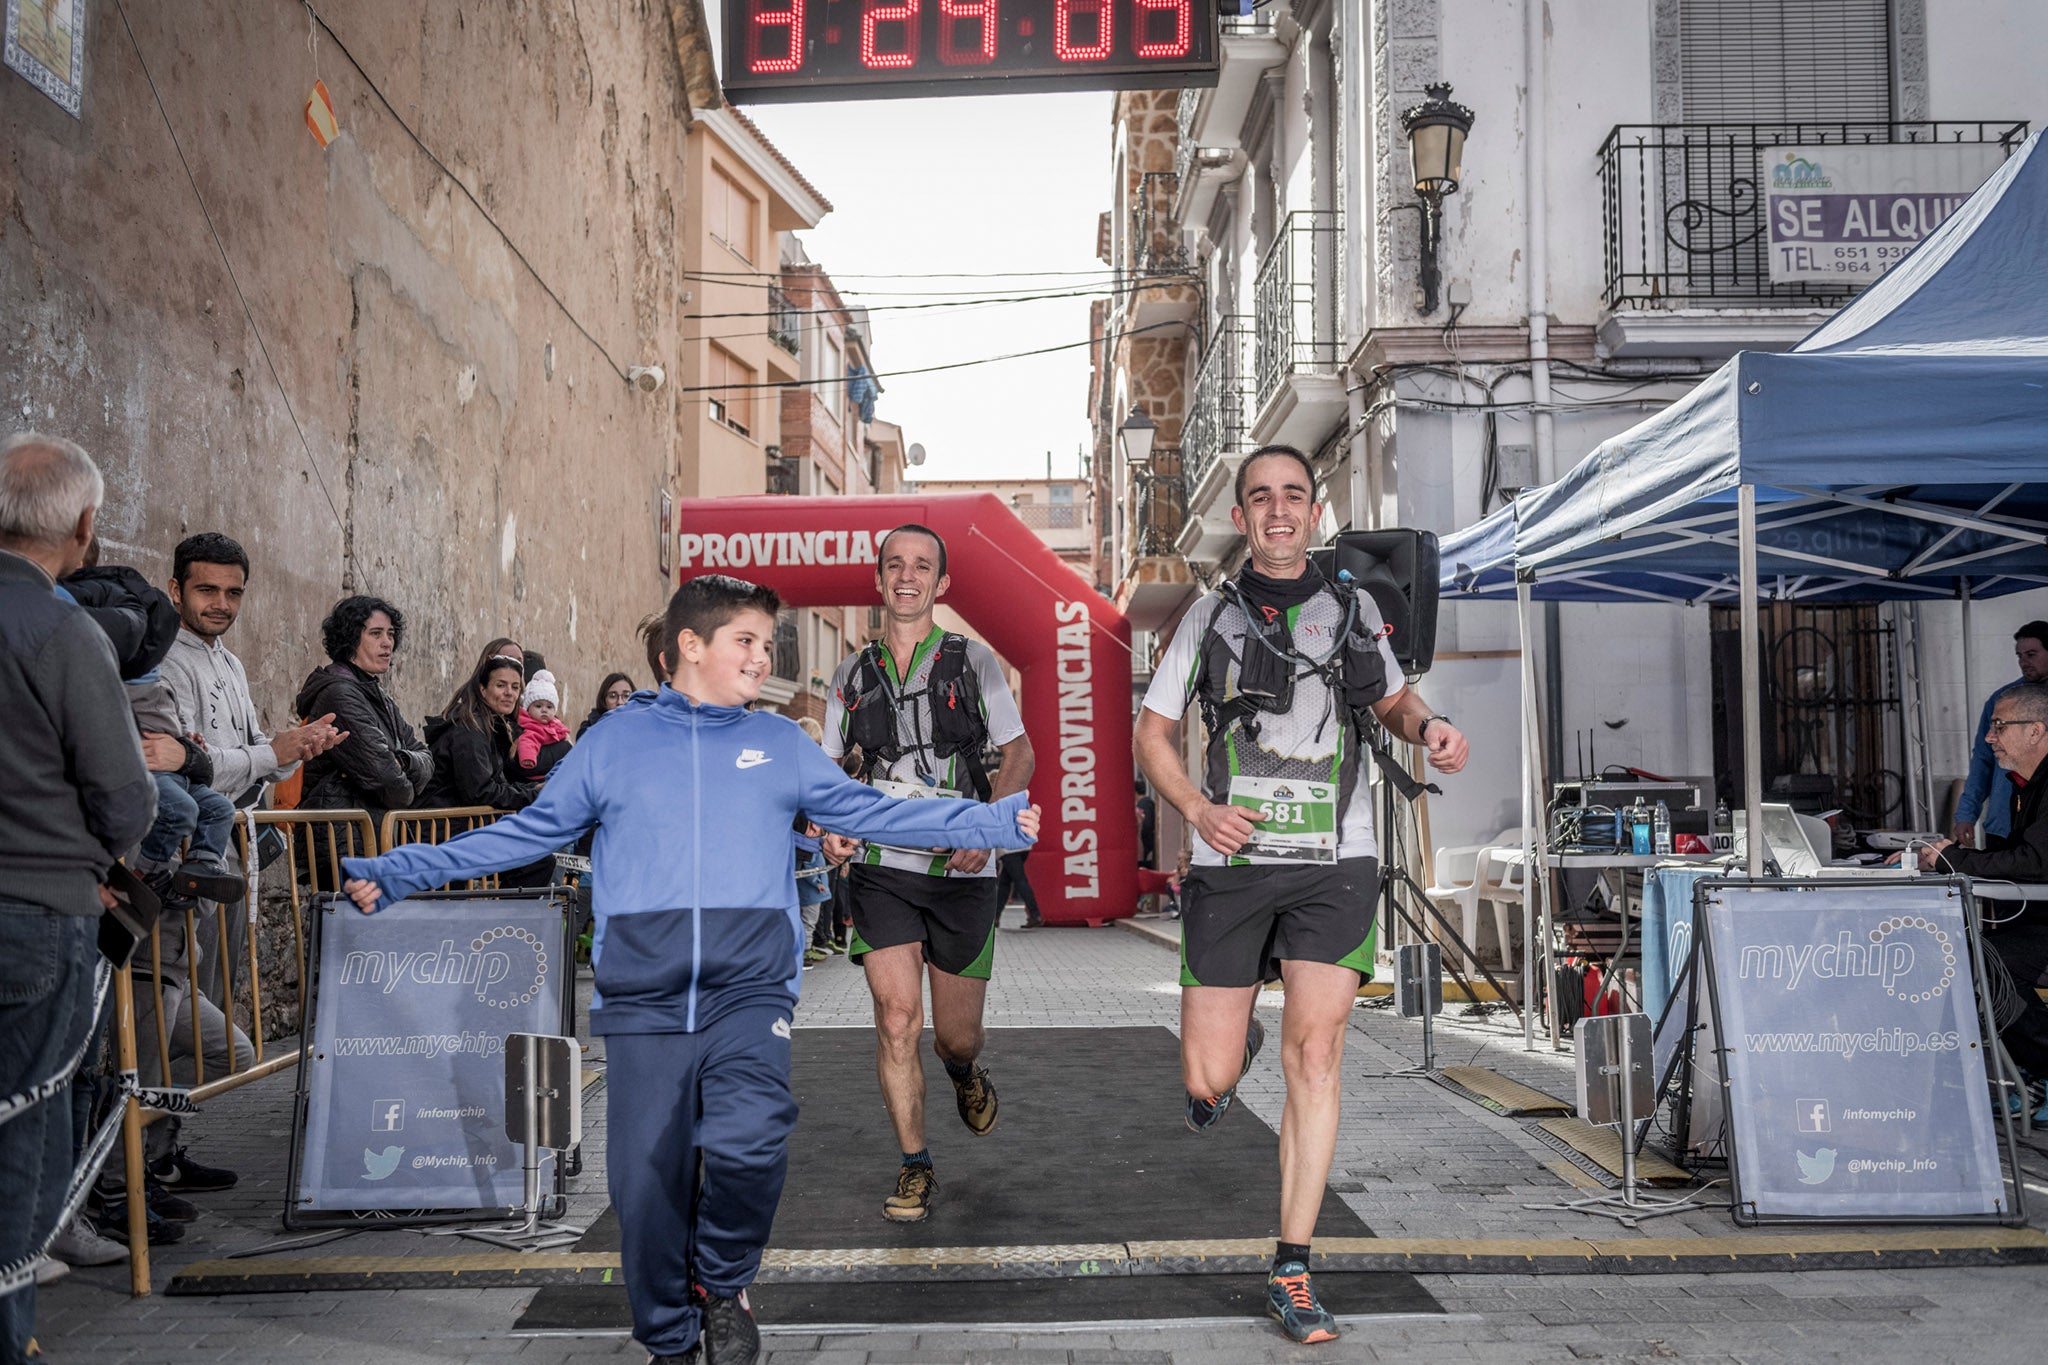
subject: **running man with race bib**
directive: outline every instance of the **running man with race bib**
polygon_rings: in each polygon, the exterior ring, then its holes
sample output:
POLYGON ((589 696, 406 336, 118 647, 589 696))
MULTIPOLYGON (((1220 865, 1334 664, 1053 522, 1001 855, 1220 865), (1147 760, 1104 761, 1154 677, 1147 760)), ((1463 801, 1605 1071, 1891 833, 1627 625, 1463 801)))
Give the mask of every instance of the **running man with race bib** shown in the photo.
MULTIPOLYGON (((955 1088, 958 1113, 972 1135, 987 1136, 996 1124, 999 1100, 986 1069, 977 1063, 985 1040, 982 1018, 999 911, 994 850, 866 847, 829 834, 820 842, 834 862, 854 858, 850 879, 854 932, 848 957, 863 966, 875 1005, 879 1085, 903 1154, 898 1179, 882 1210, 891 1221, 916 1222, 927 1218, 938 1187, 924 1125, 925 1082, 920 1054, 925 976, 930 980, 935 1050, 955 1088)), ((936 532, 915 524, 895 528, 880 543, 877 576, 886 622, 882 636, 840 664, 832 679, 823 744, 834 759, 859 751, 861 779, 890 796, 987 802, 1024 789, 1033 769, 1032 749, 996 656, 984 643, 939 630, 934 621, 937 600, 948 588, 946 547, 936 532), (1002 756, 994 773, 986 771, 980 755, 991 744, 1002 756)))
POLYGON ((1238 576, 1200 598, 1182 620, 1155 671, 1136 724, 1134 755, 1160 797, 1178 808, 1194 831, 1193 867, 1183 887, 1182 1052, 1188 1128, 1203 1133, 1220 1121, 1265 1037, 1252 1008, 1263 982, 1284 981, 1281 1057, 1287 1095, 1279 1134, 1282 1192, 1279 1242, 1269 1285, 1269 1311, 1295 1342, 1323 1342, 1339 1335, 1334 1319, 1317 1301, 1308 1273, 1309 1246, 1334 1150, 1340 1110, 1339 1070, 1349 1011, 1373 966, 1379 869, 1361 721, 1367 710, 1397 739, 1425 746, 1430 765, 1444 774, 1460 771, 1468 755, 1465 737, 1406 685, 1371 597, 1346 583, 1329 583, 1306 557, 1321 514, 1311 462, 1291 446, 1268 446, 1252 453, 1239 468, 1232 521, 1247 540, 1248 559, 1238 576), (1177 731, 1190 705, 1199 701, 1207 735, 1200 785, 1182 770, 1177 731))

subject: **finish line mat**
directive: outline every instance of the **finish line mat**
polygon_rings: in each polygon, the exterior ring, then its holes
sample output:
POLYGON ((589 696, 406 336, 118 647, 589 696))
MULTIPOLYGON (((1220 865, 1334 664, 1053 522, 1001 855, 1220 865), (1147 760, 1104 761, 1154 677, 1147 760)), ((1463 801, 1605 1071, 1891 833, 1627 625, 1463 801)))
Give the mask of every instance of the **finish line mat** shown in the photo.
MULTIPOLYGON (((875 1081, 873 1030, 797 1029, 793 1043, 792 1084, 802 1112, 790 1143, 789 1175, 755 1297, 760 1311, 774 1322, 1062 1321, 1143 1317, 1197 1317, 1262 1312, 1263 1274, 1243 1274, 1270 1259, 1279 1203, 1277 1136, 1243 1105, 1205 1135, 1186 1130, 1177 1036, 1158 1028, 991 1029, 983 1058, 1002 1102, 998 1127, 983 1140, 968 1135, 954 1112, 952 1087, 925 1036, 927 1131, 940 1183, 933 1212, 922 1224, 894 1225, 880 1215, 900 1157, 875 1081), (1195 1246, 1216 1239, 1255 1239, 1265 1258, 1249 1266, 1233 1258, 1228 1273, 1181 1277, 1236 1282, 1168 1288, 1157 1269, 1214 1269, 1195 1246), (1148 1260, 1134 1244, 1160 1244, 1148 1260), (1156 1273, 1132 1274, 1142 1260, 1156 1273)), ((518 1324, 520 1330, 624 1330, 630 1323, 622 1284, 543 1288, 518 1324)), ((1327 1305, 1337 1313, 1438 1311, 1434 1302, 1406 1272, 1336 1274, 1317 1285, 1327 1305)), ((1370 1238, 1370 1230, 1335 1194, 1324 1192, 1318 1237, 1370 1238)), ((617 1214, 609 1210, 574 1248, 581 1253, 617 1251, 617 1214)))

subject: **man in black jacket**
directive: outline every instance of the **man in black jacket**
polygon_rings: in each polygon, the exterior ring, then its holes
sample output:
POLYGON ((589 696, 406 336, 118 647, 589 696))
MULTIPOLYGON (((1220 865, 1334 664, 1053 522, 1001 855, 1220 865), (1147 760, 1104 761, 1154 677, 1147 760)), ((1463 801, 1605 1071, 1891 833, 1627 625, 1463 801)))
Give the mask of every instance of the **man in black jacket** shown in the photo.
MULTIPOLYGON (((67 441, 24 432, 0 442, 0 713, 8 718, 0 734, 0 972, 0 1103, 64 1076, 93 1029, 98 918, 114 901, 104 882, 111 865, 134 848, 153 821, 156 796, 107 637, 56 585, 82 564, 105 489, 99 471, 83 450, 67 441)), ((54 1097, 0 1117, 0 1362, 23 1361, 34 1319, 34 1281, 11 1288, 9 1272, 33 1266, 57 1226, 71 1172, 74 1115, 62 1085, 54 1097)))
MULTIPOLYGON (((2021 683, 1998 697, 1986 737, 2000 766, 2008 772, 2012 783, 2010 828, 2006 834, 1990 838, 1983 850, 1964 848, 1942 839, 1921 851, 1922 870, 1938 870, 1972 877, 2026 883, 2048 882, 2048 782, 2048 685, 2021 683)), ((2006 968, 2022 1004, 2018 1017, 1999 1031, 2009 1054, 2031 1080, 2048 1080, 2048 1009, 2035 990, 2048 964, 2048 915, 2022 904, 2017 911, 2007 912, 2001 902, 1987 906, 1984 942, 2006 968)))

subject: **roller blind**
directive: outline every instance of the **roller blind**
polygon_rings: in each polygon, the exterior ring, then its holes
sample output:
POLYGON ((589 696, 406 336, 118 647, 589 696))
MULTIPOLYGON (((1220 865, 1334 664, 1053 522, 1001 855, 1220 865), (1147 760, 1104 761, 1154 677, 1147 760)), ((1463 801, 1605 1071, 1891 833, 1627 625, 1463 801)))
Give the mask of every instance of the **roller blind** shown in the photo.
POLYGON ((1892 118, 1889 0, 1680 0, 1681 82, 1684 120, 1689 123, 1888 122, 1892 118))

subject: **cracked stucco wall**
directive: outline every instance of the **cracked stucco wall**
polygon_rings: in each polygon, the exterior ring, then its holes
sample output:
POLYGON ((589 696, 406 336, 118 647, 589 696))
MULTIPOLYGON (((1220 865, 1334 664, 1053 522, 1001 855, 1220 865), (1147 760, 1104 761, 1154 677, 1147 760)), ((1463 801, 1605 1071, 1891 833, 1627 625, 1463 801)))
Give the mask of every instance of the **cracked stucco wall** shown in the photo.
POLYGON ((220 529, 243 541, 255 561, 250 603, 231 638, 270 726, 285 725, 298 684, 319 659, 317 622, 344 591, 376 591, 408 613, 396 688, 409 718, 439 709, 486 639, 505 633, 546 654, 579 713, 607 668, 645 672, 632 626, 664 598, 654 525, 660 489, 672 488, 676 385, 650 397, 628 391, 614 366, 676 362, 682 330, 676 239, 683 202, 684 99, 668 5, 647 0, 502 0, 395 7, 362 0, 314 0, 325 29, 285 0, 172 1, 90 10, 84 119, 75 122, 9 71, 0 82, 0 431, 33 426, 77 439, 100 460, 110 491, 102 522, 108 557, 167 579, 172 546, 187 532, 220 529), (323 152, 302 117, 316 74, 330 89, 342 135, 323 152))

